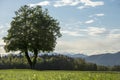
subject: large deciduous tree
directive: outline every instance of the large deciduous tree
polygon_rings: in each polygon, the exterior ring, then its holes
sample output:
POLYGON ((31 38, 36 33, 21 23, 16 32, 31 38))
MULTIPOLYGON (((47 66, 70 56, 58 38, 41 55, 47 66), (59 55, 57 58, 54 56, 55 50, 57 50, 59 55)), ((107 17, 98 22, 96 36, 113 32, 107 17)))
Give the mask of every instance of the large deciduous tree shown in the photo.
POLYGON ((13 17, 13 19, 11 23, 11 27, 8 31, 8 32, 7 36, 3 38, 5 43, 6 43, 4 47, 6 51, 6 52, 15 51, 19 51, 24 52, 29 64, 31 68, 34 68, 37 59, 38 53, 43 52, 49 52, 54 50, 56 43, 56 39, 60 37, 61 35, 60 31, 59 22, 48 14, 48 10, 46 9, 44 10, 43 11, 41 6, 32 7, 25 5, 26 6, 22 6, 19 10, 15 12, 15 17, 13 17), (34 53, 33 54, 33 59, 30 58, 29 53, 30 52, 34 53))

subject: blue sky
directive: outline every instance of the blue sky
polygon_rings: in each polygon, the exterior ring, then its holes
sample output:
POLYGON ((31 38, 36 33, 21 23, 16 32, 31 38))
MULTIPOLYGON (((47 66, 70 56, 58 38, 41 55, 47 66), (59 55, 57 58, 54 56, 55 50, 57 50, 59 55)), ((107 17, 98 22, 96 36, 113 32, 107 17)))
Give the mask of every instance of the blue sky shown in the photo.
MULTIPOLYGON (((2 37, 6 35, 7 33, 7 31, 10 27, 10 22, 12 21, 12 17, 16 16, 15 15, 14 12, 24 5, 28 5, 32 7, 37 6, 35 5, 40 5, 44 8, 43 9, 47 8, 49 10, 49 14, 55 18, 60 22, 61 30, 61 32, 63 36, 59 39, 57 41, 58 44, 56 46, 55 52, 59 52, 62 53, 66 52, 75 53, 83 53, 88 55, 104 53, 111 52, 115 52, 120 51, 120 6, 120 0, 0 0, 0 45, 4 45, 3 40, 2 42, 2 37)), ((0 49, 1 53, 4 53, 4 51, 2 47, 0 49)))

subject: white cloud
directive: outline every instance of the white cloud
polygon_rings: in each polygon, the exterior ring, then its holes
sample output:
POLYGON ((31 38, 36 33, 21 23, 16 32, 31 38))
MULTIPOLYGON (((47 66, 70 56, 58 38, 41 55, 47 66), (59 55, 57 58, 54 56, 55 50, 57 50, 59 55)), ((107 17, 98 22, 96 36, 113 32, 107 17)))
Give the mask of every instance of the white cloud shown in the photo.
POLYGON ((104 16, 104 14, 102 13, 98 14, 94 14, 97 16, 104 16))
POLYGON ((115 52, 120 51, 120 45, 119 41, 114 40, 110 39, 106 39, 105 37, 105 39, 101 38, 97 39, 78 39, 70 41, 60 40, 56 43, 58 43, 55 50, 57 51, 55 52, 67 52, 80 53, 84 53, 90 55, 104 53, 111 52, 115 52))
POLYGON ((37 5, 44 6, 46 6, 52 4, 52 6, 57 7, 70 6, 80 6, 77 8, 81 9, 90 7, 94 7, 104 5, 104 2, 102 1, 98 1, 84 0, 61 0, 51 1, 50 3, 50 0, 48 1, 44 1, 34 4, 28 4, 32 7, 33 7, 37 5))
POLYGON ((10 27, 10 25, 8 24, 3 24, 5 25, 0 25, 0 54, 4 54, 5 52, 4 48, 3 47, 5 44, 3 40, 2 39, 5 35, 6 37, 7 31, 10 27))
POLYGON ((81 6, 79 6, 78 9, 81 9, 91 7, 101 6, 105 4, 104 3, 103 1, 94 1, 94 2, 90 0, 81 0, 81 3, 85 5, 81 6))
POLYGON ((87 28, 82 27, 85 22, 84 23, 80 21, 72 21, 71 23, 71 21, 68 23, 63 23, 65 24, 61 26, 64 26, 62 27, 62 31, 61 31, 63 34, 63 36, 67 35, 68 36, 72 36, 70 37, 75 36, 81 38, 91 37, 95 38, 93 37, 99 37, 97 38, 101 37, 104 37, 112 39, 112 38, 115 39, 119 38, 120 33, 120 29, 108 29, 104 27, 97 26, 93 27, 95 26, 85 27, 87 28))
POLYGON ((109 32, 112 34, 120 34, 120 29, 113 29, 109 32))
POLYGON ((120 39, 120 34, 109 34, 108 38, 109 37, 111 39, 120 39))
POLYGON ((1 38, 0 41, 0 54, 4 54, 5 52, 4 48, 3 48, 5 44, 3 40, 1 38))
POLYGON ((82 9, 86 8, 86 6, 79 6, 78 9, 82 9))
POLYGON ((0 46, 3 46, 5 44, 3 40, 1 38, 0 40, 0 46))
POLYGON ((90 0, 81 0, 81 3, 84 3, 86 7, 87 6, 94 7, 104 5, 104 2, 100 1, 93 2, 90 0))
POLYGON ((80 21, 71 21, 68 23, 64 23, 63 27, 65 28, 61 31, 63 35, 58 41, 57 44, 55 51, 58 52, 66 52, 81 53, 85 53, 89 55, 103 53, 111 52, 115 52, 120 51, 120 38, 118 34, 120 33, 120 29, 108 29, 104 27, 84 27, 80 25, 84 23, 80 21), (70 28, 72 29, 67 29, 70 28), (68 25, 65 25, 66 24, 68 25))
POLYGON ((84 23, 89 24, 94 22, 94 19, 93 21, 92 19, 87 21, 84 23))
POLYGON ((105 34, 106 33, 106 29, 105 28, 93 27, 88 27, 88 31, 87 31, 89 35, 94 36, 99 36, 97 35, 105 34))
POLYGON ((76 36, 74 37, 84 36, 79 33, 80 32, 75 31, 71 31, 65 30, 60 32, 63 34, 66 34, 70 36, 76 36))
POLYGON ((4 48, 3 47, 5 44, 3 40, 2 39, 5 35, 6 37, 7 31, 10 27, 10 25, 8 24, 3 24, 5 25, 0 25, 0 54, 4 54, 5 52, 4 48))
POLYGON ((0 25, 0 38, 4 38, 2 37, 6 36, 7 32, 10 27, 10 25, 8 24, 3 24, 5 25, 0 25))
POLYGON ((119 39, 120 41, 120 29, 115 29, 111 30, 108 36, 108 38, 113 39, 119 39))
POLYGON ((56 7, 69 6, 75 6, 79 4, 81 2, 78 0, 59 0, 54 2, 56 3, 52 6, 56 7))
POLYGON ((102 1, 94 1, 94 2, 90 0, 57 0, 57 2, 56 0, 54 4, 53 2, 53 6, 56 7, 69 6, 74 6, 81 5, 83 6, 80 6, 77 8, 81 9, 89 7, 94 7, 104 5, 104 2, 102 1))
MULTIPOLYGON (((90 27, 83 29, 79 29, 79 32, 77 29, 76 33, 77 31, 80 35, 80 32, 85 32, 89 34, 87 37, 88 38, 75 38, 71 40, 66 40, 62 39, 58 40, 58 43, 55 50, 57 52, 64 52, 79 53, 84 53, 90 55, 96 54, 107 53, 115 52, 120 51, 120 29, 111 29, 109 30, 105 28, 91 27, 90 27), (103 37, 100 36, 98 37, 95 36, 101 35, 103 34, 107 34, 103 37)), ((67 37, 65 36, 64 36, 62 37, 67 37)), ((67 34, 67 31, 66 32, 67 34)))
POLYGON ((97 17, 101 17, 106 15, 103 13, 97 13, 99 14, 95 14, 88 16, 91 17, 95 17, 93 18, 97 17))
POLYGON ((50 3, 49 1, 44 1, 34 4, 29 4, 30 7, 38 6, 38 5, 42 6, 46 6, 51 4, 50 3))
POLYGON ((52 1, 48 0, 50 1, 44 1, 37 3, 33 4, 29 4, 29 6, 33 7, 38 5, 43 6, 47 6, 52 4, 52 6, 57 7, 70 6, 80 6, 76 8, 81 9, 91 7, 101 6, 105 4, 104 3, 103 1, 99 1, 85 0, 60 0, 52 1))
MULTIPOLYGON (((105 29, 107 28, 101 27, 90 27, 84 28, 80 28, 80 26, 78 27, 74 27, 73 29, 73 26, 69 26, 65 27, 64 29, 62 29, 61 33, 64 35, 70 36, 73 37, 71 36, 80 37, 88 37, 86 36, 90 37, 94 37, 96 36, 99 37, 103 37, 101 36, 105 37, 109 34, 109 30, 105 29)), ((74 25, 75 26, 78 24, 74 25)), ((75 24, 75 23, 74 22, 74 24, 75 24)))

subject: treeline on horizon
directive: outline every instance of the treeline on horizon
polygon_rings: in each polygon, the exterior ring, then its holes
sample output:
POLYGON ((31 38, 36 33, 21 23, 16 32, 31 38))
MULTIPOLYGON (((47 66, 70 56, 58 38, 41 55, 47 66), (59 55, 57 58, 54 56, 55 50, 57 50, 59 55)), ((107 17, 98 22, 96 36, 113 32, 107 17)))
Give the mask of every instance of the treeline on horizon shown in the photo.
MULTIPOLYGON (((58 55, 51 54, 53 55, 46 54, 39 56, 37 59, 37 63, 35 67, 35 69, 40 70, 72 70, 87 71, 120 71, 120 65, 112 66, 113 67, 109 66, 106 66, 98 65, 94 63, 90 63, 85 61, 84 59, 80 58, 72 58, 64 55, 56 54, 58 55)), ((28 69, 30 68, 28 63, 26 59, 23 55, 17 55, 9 54, 9 55, 2 57, 0 57, 0 69, 28 69)))

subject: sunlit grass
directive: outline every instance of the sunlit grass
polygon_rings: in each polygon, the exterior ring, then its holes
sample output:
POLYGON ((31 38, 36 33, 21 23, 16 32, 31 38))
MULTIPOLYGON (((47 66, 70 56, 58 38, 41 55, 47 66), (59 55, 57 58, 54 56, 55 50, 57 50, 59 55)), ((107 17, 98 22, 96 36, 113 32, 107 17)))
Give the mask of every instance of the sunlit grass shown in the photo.
POLYGON ((10 69, 12 70, 0 70, 0 80, 120 80, 120 72, 94 72, 84 71, 86 72, 82 71, 44 71, 28 70, 21 69, 19 70, 14 70, 10 69))

